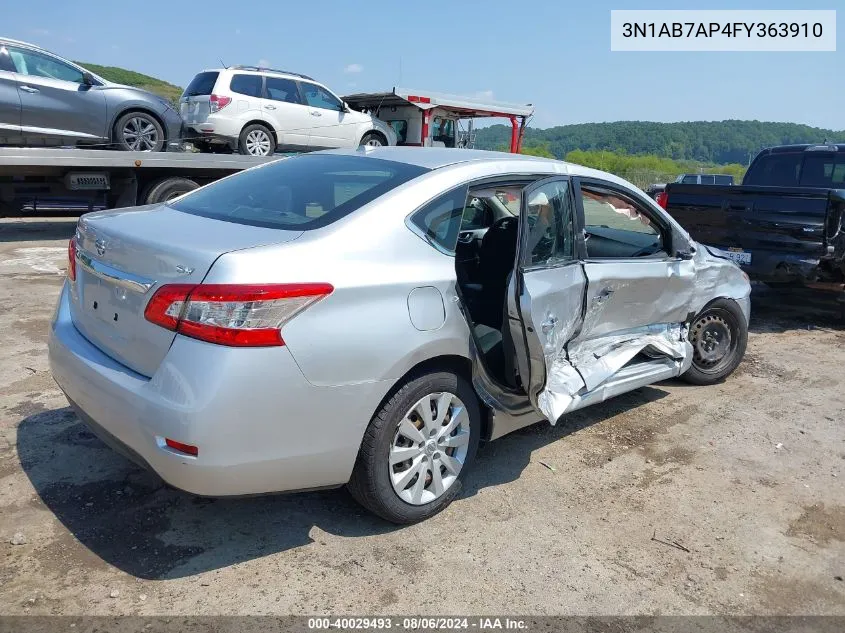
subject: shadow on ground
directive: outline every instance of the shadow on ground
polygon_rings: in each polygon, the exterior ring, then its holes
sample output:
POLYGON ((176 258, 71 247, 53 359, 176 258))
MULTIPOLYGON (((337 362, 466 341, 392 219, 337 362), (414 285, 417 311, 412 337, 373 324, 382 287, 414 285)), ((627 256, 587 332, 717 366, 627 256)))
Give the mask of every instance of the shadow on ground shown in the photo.
POLYGON ((5 221, 0 224, 0 242, 16 242, 62 240, 69 240, 74 234, 78 217, 56 219, 52 221, 38 220, 5 221))
MULTIPOLYGON (((233 499, 203 499, 167 487, 153 474, 142 470, 101 443, 79 420, 69 408, 37 412, 20 422, 18 433, 18 453, 22 466, 43 502, 78 541, 111 565, 139 578, 158 579, 185 577, 309 544, 313 527, 344 537, 361 537, 402 529, 376 518, 356 504, 344 489, 317 492, 233 499)), ((482 447, 472 473, 468 477, 461 496, 470 497, 485 487, 497 486, 517 479, 530 461, 532 451, 624 411, 629 411, 665 396, 666 392, 650 386, 573 414, 555 427, 542 422, 482 447)))
POLYGON ((802 287, 770 287, 761 283, 753 283, 750 331, 760 333, 784 332, 790 330, 810 330, 817 328, 840 330, 845 329, 845 316, 842 303, 838 302, 836 294, 802 287))

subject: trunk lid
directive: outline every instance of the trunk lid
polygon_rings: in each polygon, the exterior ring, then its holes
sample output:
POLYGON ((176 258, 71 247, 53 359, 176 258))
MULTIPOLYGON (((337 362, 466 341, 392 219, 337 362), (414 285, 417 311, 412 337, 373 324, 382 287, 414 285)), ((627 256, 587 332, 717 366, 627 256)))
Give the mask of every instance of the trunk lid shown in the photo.
POLYGON ((184 97, 180 100, 180 114, 183 120, 186 125, 195 125, 206 122, 210 114, 210 95, 196 95, 198 96, 184 97))
POLYGON ((197 74, 185 90, 180 100, 180 114, 185 125, 194 125, 206 122, 210 114, 210 96, 213 92, 220 73, 214 71, 205 71, 197 74))
POLYGON ((72 284, 71 313, 75 326, 90 341, 104 352, 129 368, 145 376, 152 376, 167 353, 176 334, 144 319, 146 305, 159 286, 167 283, 194 284, 201 282, 216 259, 224 253, 297 239, 301 232, 249 226, 183 213, 164 205, 152 205, 135 209, 93 213, 81 217, 77 230, 77 250, 76 281, 72 284))

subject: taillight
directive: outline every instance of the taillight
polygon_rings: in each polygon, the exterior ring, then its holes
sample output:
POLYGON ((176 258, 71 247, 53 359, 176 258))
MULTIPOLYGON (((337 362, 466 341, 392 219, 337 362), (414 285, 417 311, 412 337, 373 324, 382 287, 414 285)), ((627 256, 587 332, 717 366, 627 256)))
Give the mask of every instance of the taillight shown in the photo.
POLYGON ((76 255, 77 249, 75 237, 69 241, 68 248, 68 265, 67 276, 72 281, 76 281, 76 255))
POLYGON ((145 318, 152 323, 190 337, 221 345, 246 347, 279 346, 284 345, 280 328, 295 316, 333 291, 333 286, 323 283, 300 283, 263 285, 209 284, 192 285, 176 284, 162 286, 151 298, 145 310, 145 318))
POLYGON ((219 111, 228 105, 232 101, 231 97, 224 96, 212 94, 209 99, 210 107, 210 112, 215 113, 219 111))
POLYGON ((667 207, 668 199, 668 194, 666 191, 658 192, 656 199, 657 204, 664 209, 668 208, 667 207))

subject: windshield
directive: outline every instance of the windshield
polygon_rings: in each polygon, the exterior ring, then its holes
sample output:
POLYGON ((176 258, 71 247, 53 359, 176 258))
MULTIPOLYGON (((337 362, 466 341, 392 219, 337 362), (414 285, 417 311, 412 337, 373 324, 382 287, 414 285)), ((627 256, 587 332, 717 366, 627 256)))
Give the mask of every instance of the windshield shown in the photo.
POLYGON ((251 169, 208 185, 168 204, 179 211, 235 223, 288 230, 307 230, 326 226, 406 182, 428 171, 424 168, 408 164, 359 156, 311 154, 276 161, 260 167, 251 169))

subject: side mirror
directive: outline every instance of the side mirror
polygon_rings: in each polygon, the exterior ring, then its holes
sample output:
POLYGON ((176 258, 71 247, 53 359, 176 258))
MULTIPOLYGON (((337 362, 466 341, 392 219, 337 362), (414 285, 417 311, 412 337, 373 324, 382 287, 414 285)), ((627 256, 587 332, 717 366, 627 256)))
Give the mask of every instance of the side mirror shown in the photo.
POLYGON ((85 71, 83 73, 83 81, 84 85, 92 86, 97 84, 91 72, 85 71))
POLYGON ((675 256, 682 260, 689 260, 693 259, 694 255, 694 252, 690 250, 686 251, 678 251, 675 256))
POLYGON ((344 101, 345 102, 342 102, 343 111, 346 112, 351 112, 352 110, 348 103, 344 101))

